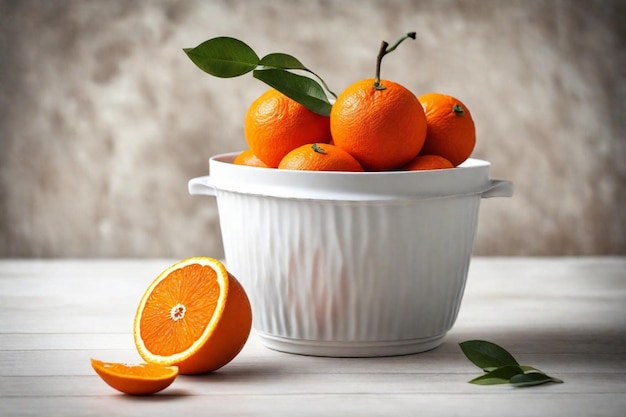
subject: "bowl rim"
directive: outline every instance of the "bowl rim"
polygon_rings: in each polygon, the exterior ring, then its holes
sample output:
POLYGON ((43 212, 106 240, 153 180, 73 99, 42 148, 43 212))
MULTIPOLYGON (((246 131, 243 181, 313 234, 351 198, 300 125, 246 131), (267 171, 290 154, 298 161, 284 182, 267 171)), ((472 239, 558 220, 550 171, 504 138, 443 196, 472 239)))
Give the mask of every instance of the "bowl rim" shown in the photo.
MULTIPOLYGON (((285 169, 269 168, 269 170, 278 171, 282 173, 291 172, 304 175, 317 176, 379 176, 383 175, 396 176, 407 176, 424 175, 428 173, 437 173, 462 169, 481 167, 490 167, 491 163, 486 160, 475 158, 469 158, 458 166, 453 168, 446 168, 434 170, 423 170, 407 171, 399 170, 377 171, 350 172, 348 171, 310 171, 285 169)), ((241 151, 216 154, 210 157, 209 162, 214 161, 218 163, 226 163, 231 164, 241 151)), ((243 165, 236 165, 243 169, 251 169, 255 170, 262 169, 267 170, 267 168, 243 165)))
POLYGON ((287 170, 232 164, 233 160, 241 152, 229 152, 214 155, 209 158, 209 175, 202 178, 206 185, 217 191, 228 191, 243 194, 297 199, 342 201, 409 200, 471 195, 482 193, 492 185, 489 176, 490 162, 480 159, 470 158, 457 167, 448 169, 416 171, 348 172, 287 170))

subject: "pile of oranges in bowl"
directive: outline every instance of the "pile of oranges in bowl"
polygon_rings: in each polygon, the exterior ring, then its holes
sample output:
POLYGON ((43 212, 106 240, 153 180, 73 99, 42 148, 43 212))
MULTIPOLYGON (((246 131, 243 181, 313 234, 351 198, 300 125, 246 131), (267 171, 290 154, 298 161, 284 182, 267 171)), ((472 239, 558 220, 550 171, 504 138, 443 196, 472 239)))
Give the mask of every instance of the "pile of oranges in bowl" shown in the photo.
MULTIPOLYGON (((250 65, 269 66, 279 77, 268 77, 261 71, 254 71, 255 77, 265 81, 272 87, 282 85, 283 89, 270 88, 250 105, 245 116, 244 133, 249 148, 240 154, 233 163, 269 168, 322 171, 374 171, 442 169, 457 167, 471 155, 476 141, 474 122, 468 109, 459 99, 443 93, 429 93, 417 97, 407 88, 390 80, 380 80, 381 60, 407 38, 415 39, 415 32, 410 32, 401 38, 392 46, 383 41, 377 59, 375 78, 364 79, 353 83, 337 96, 329 90, 336 100, 322 111, 307 105, 301 94, 293 94, 292 82, 302 82, 302 78, 289 81, 293 76, 287 69, 302 69, 314 74, 293 57, 283 54, 271 54, 261 59, 246 45, 236 40, 227 40, 247 52, 250 65), (280 84, 285 76, 288 84, 280 84)), ((213 68, 190 54, 197 64, 207 72, 220 76, 213 68)), ((231 76, 250 71, 245 69, 226 76, 231 76)), ((321 94, 313 92, 313 99, 319 99, 321 94)), ((303 89, 311 89, 308 84, 303 89)), ((223 60, 228 56, 219 56, 223 60)))
POLYGON ((274 89, 270 89, 253 102, 245 115, 244 132, 249 148, 236 157, 234 164, 271 168, 322 171, 375 171, 440 169, 457 167, 471 155, 476 142, 475 127, 470 112, 462 102, 454 97, 439 93, 430 93, 417 97, 408 89, 397 83, 385 80, 379 81, 382 88, 375 86, 375 79, 365 79, 350 85, 337 97, 329 117, 317 114, 274 89))
POLYGON ((408 32, 392 46, 383 40, 377 57, 375 77, 356 81, 338 95, 331 91, 322 79, 293 56, 281 53, 273 53, 260 58, 247 44, 234 38, 222 37, 210 39, 195 47, 184 49, 188 56, 198 67, 209 74, 223 78, 230 78, 252 72, 254 77, 272 87, 251 103, 245 115, 244 133, 248 148, 235 159, 234 164, 292 170, 374 172, 401 170, 405 171, 454 168, 470 157, 476 142, 474 122, 468 108, 457 98, 437 92, 417 96, 407 88, 393 81, 380 79, 382 58, 392 52, 406 39, 416 39, 416 32, 408 32), (311 77, 299 76, 292 71, 303 71, 320 79, 322 86, 311 77), (328 93, 334 97, 334 104, 328 100, 328 93))

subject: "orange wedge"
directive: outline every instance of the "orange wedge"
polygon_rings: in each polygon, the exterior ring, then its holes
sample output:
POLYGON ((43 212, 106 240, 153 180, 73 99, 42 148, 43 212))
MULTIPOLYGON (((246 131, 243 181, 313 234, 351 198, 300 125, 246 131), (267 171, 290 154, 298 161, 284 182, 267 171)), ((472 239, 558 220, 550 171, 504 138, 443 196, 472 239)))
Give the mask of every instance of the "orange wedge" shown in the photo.
POLYGON ((162 365, 174 365, 178 367, 181 374, 193 374, 204 373, 216 370, 227 364, 241 351, 250 333, 252 321, 252 313, 248 298, 243 288, 236 278, 229 273, 220 261, 207 257, 195 257, 180 261, 165 270, 153 281, 144 294, 138 307, 134 322, 134 340, 139 353, 146 362, 162 365))
POLYGON ((125 393, 133 395, 147 395, 155 393, 168 387, 175 379, 179 372, 178 368, 174 366, 163 366, 152 364, 127 364, 108 362, 103 362, 95 359, 91 359, 91 365, 98 375, 111 387, 125 393))

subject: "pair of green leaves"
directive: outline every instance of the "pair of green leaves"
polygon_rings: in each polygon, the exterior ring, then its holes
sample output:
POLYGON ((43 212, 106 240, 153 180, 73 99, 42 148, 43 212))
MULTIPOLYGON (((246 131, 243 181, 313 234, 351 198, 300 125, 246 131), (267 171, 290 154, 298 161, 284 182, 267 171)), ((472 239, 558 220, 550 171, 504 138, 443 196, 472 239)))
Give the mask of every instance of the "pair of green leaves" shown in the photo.
POLYGON ((564 382, 557 378, 552 377, 533 367, 529 366, 521 365, 518 362, 508 351, 494 343, 481 340, 471 340, 460 343, 460 346, 463 352, 470 361, 483 370, 486 373, 469 381, 470 383, 482 385, 510 384, 516 387, 522 387, 538 385, 551 382, 558 383, 564 382))
POLYGON ((290 55, 282 53, 273 53, 260 58, 252 48, 240 40, 228 37, 217 37, 204 42, 194 48, 183 48, 184 52, 200 69, 211 75, 222 78, 230 78, 243 75, 252 71, 253 77, 267 84, 316 113, 326 116, 330 114, 331 106, 326 91, 336 98, 336 94, 332 92, 320 77, 306 67, 297 59, 290 55), (291 70, 300 70, 316 77, 322 84, 307 76, 295 74, 291 70))

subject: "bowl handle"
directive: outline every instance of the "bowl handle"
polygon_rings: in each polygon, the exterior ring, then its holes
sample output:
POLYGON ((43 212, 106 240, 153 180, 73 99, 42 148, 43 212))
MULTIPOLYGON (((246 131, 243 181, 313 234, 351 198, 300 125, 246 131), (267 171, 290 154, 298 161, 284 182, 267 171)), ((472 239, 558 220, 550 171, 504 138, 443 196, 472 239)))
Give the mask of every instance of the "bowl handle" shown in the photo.
POLYGON ((481 196, 482 198, 503 197, 511 197, 513 194, 513 182, 506 180, 491 180, 490 186, 484 191, 483 191, 481 196))
POLYGON ((188 188, 189 194, 194 195, 202 195, 215 196, 215 189, 211 182, 210 176, 203 176, 190 179, 188 183, 188 188))

